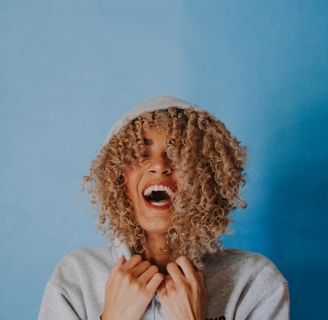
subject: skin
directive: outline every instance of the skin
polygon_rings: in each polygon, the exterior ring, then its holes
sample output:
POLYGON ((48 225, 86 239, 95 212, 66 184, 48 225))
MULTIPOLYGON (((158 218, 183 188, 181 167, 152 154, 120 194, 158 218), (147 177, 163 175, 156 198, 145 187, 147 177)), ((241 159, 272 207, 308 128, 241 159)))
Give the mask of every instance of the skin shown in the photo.
POLYGON ((135 255, 128 261, 122 256, 114 266, 111 272, 105 288, 105 293, 104 310, 102 318, 103 320, 118 319, 140 319, 154 295, 158 287, 163 281, 163 276, 155 265, 151 265, 149 261, 143 261, 141 255, 135 255))
POLYGON ((173 189, 176 184, 176 172, 171 167, 166 155, 166 136, 155 129, 146 132, 144 136, 146 147, 146 153, 141 164, 129 170, 126 175, 126 183, 128 192, 134 207, 136 219, 140 226, 146 231, 147 239, 145 246, 146 252, 146 261, 139 255, 135 255, 128 261, 123 257, 115 264, 111 272, 105 288, 105 300, 102 320, 121 319, 140 319, 157 291, 165 317, 171 320, 179 319, 204 320, 206 316, 207 294, 203 272, 195 270, 188 258, 184 256, 180 257, 174 262, 169 262, 170 253, 162 249, 166 247, 166 234, 171 222, 172 213, 169 205, 157 206, 151 205, 143 198, 143 192, 149 185, 166 185, 173 189))
POLYGON ((163 310, 166 318, 171 320, 186 319, 200 319, 204 320, 206 316, 206 309, 208 294, 205 284, 203 270, 195 271, 191 263, 187 257, 183 256, 178 258, 175 262, 169 263, 167 266, 168 275, 165 276, 165 280, 159 287, 158 292, 163 310))

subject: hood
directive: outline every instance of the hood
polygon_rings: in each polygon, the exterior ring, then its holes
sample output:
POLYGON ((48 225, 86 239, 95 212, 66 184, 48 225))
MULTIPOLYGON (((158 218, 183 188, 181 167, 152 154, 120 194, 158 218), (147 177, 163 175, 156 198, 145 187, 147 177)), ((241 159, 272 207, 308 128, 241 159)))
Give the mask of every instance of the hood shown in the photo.
POLYGON ((113 136, 119 132, 119 130, 131 121, 139 116, 142 112, 151 112, 156 110, 165 109, 169 107, 176 107, 184 109, 191 107, 195 109, 200 111, 201 109, 195 105, 175 97, 171 96, 160 96, 145 101, 139 104, 133 108, 128 111, 124 116, 115 123, 109 132, 104 142, 104 147, 108 143, 113 136))

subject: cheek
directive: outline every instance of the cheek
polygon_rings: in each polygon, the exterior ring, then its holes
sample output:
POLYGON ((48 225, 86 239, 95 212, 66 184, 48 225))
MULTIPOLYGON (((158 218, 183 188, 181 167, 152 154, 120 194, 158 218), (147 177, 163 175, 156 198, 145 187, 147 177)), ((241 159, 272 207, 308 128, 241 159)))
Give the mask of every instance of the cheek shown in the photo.
POLYGON ((132 190, 133 181, 134 181, 133 173, 130 171, 128 171, 125 176, 125 181, 127 192, 130 194, 132 190))
POLYGON ((126 171, 125 180, 127 190, 131 198, 132 198, 137 195, 138 187, 138 185, 142 176, 141 170, 136 168, 126 171))

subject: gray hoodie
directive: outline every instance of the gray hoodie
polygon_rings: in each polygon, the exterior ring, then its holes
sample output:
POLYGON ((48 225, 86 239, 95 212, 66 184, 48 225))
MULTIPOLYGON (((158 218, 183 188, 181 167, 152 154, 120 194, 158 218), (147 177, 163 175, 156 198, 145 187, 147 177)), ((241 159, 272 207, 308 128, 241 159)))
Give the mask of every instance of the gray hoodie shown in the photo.
MULTIPOLYGON (((225 249, 220 252, 207 257, 204 268, 205 272, 205 279, 209 294, 206 319, 227 320, 259 320, 274 319, 285 320, 289 319, 289 298, 287 282, 275 266, 266 258, 258 254, 234 249, 225 249)), ((56 267, 46 287, 39 315, 39 320, 72 319, 98 319, 103 310, 104 290, 111 268, 123 254, 127 260, 131 257, 131 252, 125 245, 116 240, 110 240, 108 244, 98 247, 79 250, 65 257, 56 267)), ((126 124, 144 111, 153 111, 157 109, 164 109, 170 106, 184 108, 191 107, 189 103, 173 97, 157 97, 139 105, 130 111, 113 126, 106 139, 105 144, 126 124)), ((142 319, 146 320, 154 319, 159 320, 164 319, 158 295, 156 294, 149 305, 142 319)), ((197 106, 192 107, 200 110, 197 106)))
MULTIPOLYGON (((258 254, 232 249, 225 249, 221 252, 209 257, 205 264, 205 279, 209 294, 209 298, 207 310, 207 319, 226 320, 267 320, 271 319, 284 320, 289 319, 289 299, 287 282, 273 264, 266 258, 258 254)), ((106 245, 88 249, 79 250, 65 257, 57 266, 46 288, 38 320, 57 320, 98 319, 103 310, 104 290, 111 269, 122 254, 129 260, 131 254, 128 248, 117 241, 111 241, 106 245)), ((142 318, 144 320, 163 320, 164 318, 158 296, 156 294, 142 318)))

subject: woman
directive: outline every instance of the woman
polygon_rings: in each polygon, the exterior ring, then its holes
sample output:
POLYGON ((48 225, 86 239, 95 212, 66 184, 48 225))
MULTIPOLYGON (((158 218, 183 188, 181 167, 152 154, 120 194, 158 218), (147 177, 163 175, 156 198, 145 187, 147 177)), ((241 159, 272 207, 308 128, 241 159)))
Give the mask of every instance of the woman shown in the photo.
POLYGON ((88 175, 83 179, 92 201, 99 213, 99 228, 109 235, 109 243, 101 247, 79 250, 64 258, 56 268, 47 286, 40 312, 39 319, 177 319, 289 319, 289 299, 287 282, 273 264, 261 255, 238 250, 220 248, 220 237, 230 223, 229 213, 238 207, 242 208, 246 206, 240 195, 240 189, 244 183, 245 150, 220 121, 206 111, 174 97, 159 97, 147 101, 134 108, 112 128, 99 154, 93 162, 88 175))

